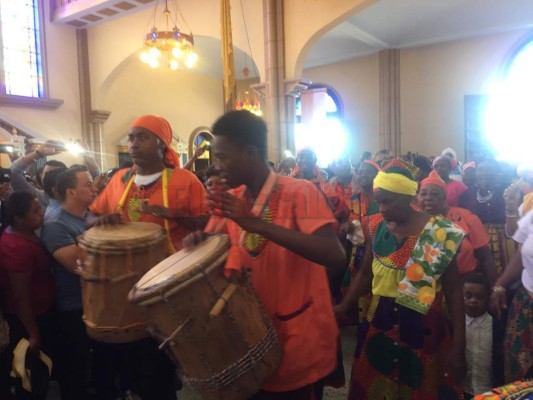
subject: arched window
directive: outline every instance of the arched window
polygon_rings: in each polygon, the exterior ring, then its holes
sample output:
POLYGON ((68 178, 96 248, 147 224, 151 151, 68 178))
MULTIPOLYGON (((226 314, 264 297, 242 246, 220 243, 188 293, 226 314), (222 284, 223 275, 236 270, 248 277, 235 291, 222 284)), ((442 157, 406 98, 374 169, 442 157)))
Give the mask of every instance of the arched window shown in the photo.
MULTIPOLYGON (((308 87, 308 91, 319 89, 325 89, 326 96, 321 103, 321 110, 313 110, 322 117, 320 121, 315 121, 305 124, 306 118, 302 118, 302 97, 296 99, 296 107, 295 114, 296 118, 295 135, 295 146, 297 150, 308 147, 312 148, 315 152, 317 156, 319 166, 325 167, 332 161, 346 151, 346 147, 348 142, 348 136, 344 128, 342 119, 343 113, 342 102, 337 92, 331 86, 320 84, 313 84, 308 87)), ((301 95, 305 97, 305 92, 301 95)))
POLYGON ((485 119, 487 138, 491 142, 496 156, 500 159, 515 162, 521 162, 531 159, 531 149, 533 145, 533 118, 532 114, 533 94, 533 36, 529 36, 515 52, 506 66, 503 79, 490 96, 485 119))

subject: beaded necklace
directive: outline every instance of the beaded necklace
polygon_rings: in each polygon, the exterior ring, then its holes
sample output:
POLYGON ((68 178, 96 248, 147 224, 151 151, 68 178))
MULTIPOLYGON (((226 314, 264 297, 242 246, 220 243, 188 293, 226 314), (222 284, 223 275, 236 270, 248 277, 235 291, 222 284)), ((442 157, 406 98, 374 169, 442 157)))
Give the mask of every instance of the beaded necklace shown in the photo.
MULTIPOLYGON (((276 218, 279 207, 279 202, 281 191, 276 182, 276 175, 271 171, 252 208, 252 212, 256 217, 260 217, 264 222, 271 223, 276 218)), ((256 257, 264 250, 269 240, 256 233, 251 233, 244 231, 241 227, 240 244, 252 257, 256 257)))
MULTIPOLYGON (((117 206, 117 212, 126 216, 129 221, 138 221, 141 216, 141 203, 147 203, 151 195, 158 190, 162 189, 163 206, 168 209, 169 205, 168 192, 168 180, 175 170, 168 168, 164 168, 162 172, 161 179, 157 179, 154 183, 147 188, 141 185, 138 186, 136 191, 130 196, 129 195, 134 182, 135 173, 132 174, 121 197, 117 206)), ((164 219, 164 227, 166 232, 169 250, 172 254, 176 252, 176 250, 171 240, 170 233, 169 223, 167 219, 164 219)))

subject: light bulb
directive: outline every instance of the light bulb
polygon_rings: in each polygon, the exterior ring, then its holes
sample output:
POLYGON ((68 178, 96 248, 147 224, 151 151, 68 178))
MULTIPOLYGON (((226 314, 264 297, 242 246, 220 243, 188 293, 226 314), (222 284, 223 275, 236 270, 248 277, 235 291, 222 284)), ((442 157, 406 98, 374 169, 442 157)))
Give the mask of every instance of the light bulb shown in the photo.
POLYGON ((171 70, 177 70, 179 68, 179 64, 177 60, 173 59, 172 58, 169 62, 169 66, 171 70))
POLYGON ((160 57, 160 50, 155 47, 151 47, 153 48, 150 48, 149 53, 151 58, 156 59, 160 57))
POLYGON ((185 66, 188 68, 192 68, 195 64, 198 58, 198 56, 194 53, 192 52, 188 54, 186 59, 185 62, 185 66))
POLYGON ((145 51, 143 51, 140 56, 141 61, 145 63, 148 63, 149 61, 149 54, 145 51))
POLYGON ((172 50, 172 55, 176 58, 178 59, 179 58, 182 56, 183 52, 181 48, 176 46, 172 50))
POLYGON ((157 59, 153 58, 155 59, 150 59, 148 63, 150 67, 155 69, 156 68, 159 66, 159 62, 158 59, 157 59))

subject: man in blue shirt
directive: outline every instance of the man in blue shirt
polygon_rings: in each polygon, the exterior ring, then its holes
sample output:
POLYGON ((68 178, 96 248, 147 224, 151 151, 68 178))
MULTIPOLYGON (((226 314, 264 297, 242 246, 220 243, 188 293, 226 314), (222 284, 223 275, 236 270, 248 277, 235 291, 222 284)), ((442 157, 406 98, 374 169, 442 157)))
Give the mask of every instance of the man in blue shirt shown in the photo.
POLYGON ((58 312, 58 335, 60 346, 57 363, 62 394, 62 399, 67 400, 85 399, 85 382, 89 357, 89 343, 82 317, 83 313, 82 304, 80 278, 75 272, 77 268, 78 250, 76 238, 86 231, 86 216, 88 207, 96 197, 97 192, 89 172, 78 169, 68 169, 57 176, 57 191, 64 203, 55 216, 47 221, 42 228, 41 239, 45 247, 53 257, 53 271, 57 294, 56 304, 58 312))

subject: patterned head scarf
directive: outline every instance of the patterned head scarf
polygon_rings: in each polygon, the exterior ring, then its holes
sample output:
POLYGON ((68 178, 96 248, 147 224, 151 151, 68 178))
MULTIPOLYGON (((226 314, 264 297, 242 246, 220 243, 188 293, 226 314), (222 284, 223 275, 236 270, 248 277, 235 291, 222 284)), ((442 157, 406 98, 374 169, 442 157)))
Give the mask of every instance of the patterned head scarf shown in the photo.
POLYGON ((161 117, 153 115, 144 115, 135 119, 131 125, 131 127, 140 127, 148 130, 154 134, 164 142, 166 146, 165 157, 165 163, 176 168, 180 168, 180 162, 179 157, 175 151, 171 148, 172 136, 172 129, 168 121, 161 117))
POLYGON ((417 174, 417 169, 414 165, 399 159, 395 159, 383 167, 381 171, 378 172, 373 185, 374 189, 381 189, 400 194, 415 196, 417 192, 418 185, 414 178, 417 174))

